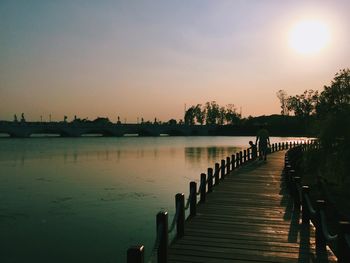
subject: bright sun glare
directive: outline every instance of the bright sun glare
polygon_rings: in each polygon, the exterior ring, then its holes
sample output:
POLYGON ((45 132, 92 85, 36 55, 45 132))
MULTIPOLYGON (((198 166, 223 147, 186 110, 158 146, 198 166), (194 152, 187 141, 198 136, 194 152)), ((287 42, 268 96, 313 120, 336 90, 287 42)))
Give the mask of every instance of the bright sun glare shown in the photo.
POLYGON ((322 49, 329 43, 330 39, 330 34, 328 26, 324 23, 320 21, 314 20, 305 20, 301 21, 294 25, 289 34, 289 43, 290 47, 299 53, 304 54, 311 54, 319 52, 322 49))

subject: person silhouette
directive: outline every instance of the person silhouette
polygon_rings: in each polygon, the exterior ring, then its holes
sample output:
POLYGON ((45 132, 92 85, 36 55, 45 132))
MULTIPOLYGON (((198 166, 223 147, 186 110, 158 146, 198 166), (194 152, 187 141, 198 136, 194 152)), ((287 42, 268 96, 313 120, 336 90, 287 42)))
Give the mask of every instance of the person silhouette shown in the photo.
POLYGON ((251 155, 253 161, 254 160, 257 158, 257 148, 256 144, 253 143, 253 141, 249 141, 249 145, 252 147, 250 147, 251 151, 251 155))
POLYGON ((258 141, 259 143, 259 160, 267 160, 267 153, 268 147, 270 143, 269 134, 265 126, 261 126, 257 134, 255 144, 257 145, 258 141))

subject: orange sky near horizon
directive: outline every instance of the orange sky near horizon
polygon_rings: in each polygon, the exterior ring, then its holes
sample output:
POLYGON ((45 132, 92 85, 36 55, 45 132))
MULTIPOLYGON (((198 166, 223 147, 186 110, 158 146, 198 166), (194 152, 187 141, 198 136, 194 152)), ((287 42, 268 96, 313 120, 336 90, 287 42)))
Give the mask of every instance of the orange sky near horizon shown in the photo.
POLYGON ((23 112, 28 120, 48 120, 50 113, 53 120, 62 120, 65 114, 70 121, 75 114, 81 118, 94 119, 99 116, 108 117, 114 122, 118 116, 130 122, 136 122, 138 118, 148 120, 158 119, 164 121, 183 118, 184 107, 213 100, 223 106, 233 104, 242 109, 243 116, 278 114, 281 108, 275 93, 282 88, 290 95, 300 94, 306 89, 322 90, 323 85, 328 85, 338 70, 349 67, 350 57, 350 37, 347 28, 350 22, 347 12, 350 8, 350 2, 346 1, 154 1, 131 2, 127 1, 28 1, 24 2, 5 0, 0 3, 1 24, 0 29, 0 120, 12 120, 14 113, 18 116, 23 112), (330 35, 329 42, 317 52, 300 54, 291 48, 288 43, 293 25, 306 19, 315 19, 328 26, 330 35))

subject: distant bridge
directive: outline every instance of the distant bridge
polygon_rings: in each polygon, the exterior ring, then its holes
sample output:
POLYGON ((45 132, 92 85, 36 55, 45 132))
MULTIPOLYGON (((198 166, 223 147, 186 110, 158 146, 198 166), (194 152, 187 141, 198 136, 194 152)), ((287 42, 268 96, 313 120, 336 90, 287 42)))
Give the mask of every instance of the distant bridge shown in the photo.
POLYGON ((215 131, 215 126, 197 125, 169 124, 122 124, 106 123, 84 122, 16 122, 2 121, 0 124, 0 134, 7 134, 11 137, 15 137, 26 138, 36 134, 45 135, 56 135, 64 137, 77 137, 94 134, 104 136, 114 136, 118 137, 130 134, 134 134, 140 136, 158 136, 162 135, 177 136, 202 136, 209 135, 211 131, 215 131))

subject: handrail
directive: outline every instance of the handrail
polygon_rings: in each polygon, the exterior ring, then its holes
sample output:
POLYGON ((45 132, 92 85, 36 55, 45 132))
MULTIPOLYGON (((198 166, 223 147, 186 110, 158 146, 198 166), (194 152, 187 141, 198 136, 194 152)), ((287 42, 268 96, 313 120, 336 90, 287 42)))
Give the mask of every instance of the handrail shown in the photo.
MULTIPOLYGON (((299 197, 296 193, 301 191, 302 207, 302 222, 305 226, 309 226, 310 220, 311 220, 315 228, 316 248, 317 253, 322 253, 325 251, 327 244, 333 249, 332 245, 336 245, 337 249, 335 254, 339 262, 350 262, 350 223, 347 221, 338 221, 338 233, 334 234, 330 233, 327 223, 326 204, 324 200, 317 200, 316 209, 314 208, 310 199, 309 191, 309 187, 305 185, 301 186, 299 185, 300 175, 294 171, 298 171, 295 161, 299 157, 296 155, 294 160, 294 156, 289 154, 288 150, 285 160, 285 172, 287 183, 287 187, 290 188, 291 195, 296 203, 299 197)), ((297 150, 296 154, 301 154, 305 151, 323 148, 317 141, 313 140, 314 141, 301 142, 293 143, 293 146, 299 146, 301 151, 297 150)))
POLYGON ((320 212, 322 228, 323 234, 325 238, 328 242, 332 241, 337 240, 338 236, 338 234, 332 235, 330 233, 328 229, 328 227, 326 223, 326 218, 325 213, 322 209, 320 212))
POLYGON ((155 255, 158 250, 160 243, 160 241, 162 233, 161 228, 162 230, 163 225, 161 224, 159 224, 157 230, 157 234, 156 239, 153 246, 152 251, 151 249, 151 254, 149 258, 148 263, 152 263, 153 259, 154 259, 155 255))
POLYGON ((308 210, 313 218, 316 214, 316 211, 312 206, 311 202, 308 195, 304 195, 305 200, 307 205, 308 210))
POLYGON ((180 212, 180 205, 176 203, 176 211, 174 215, 173 220, 169 229, 168 228, 168 233, 171 233, 175 228, 176 223, 180 212))
POLYGON ((186 202, 184 209, 187 210, 190 206, 190 201, 193 194, 194 193, 190 192, 189 196, 186 202))
POLYGON ((345 233, 344 237, 348 247, 350 250, 350 235, 346 234, 345 233))

